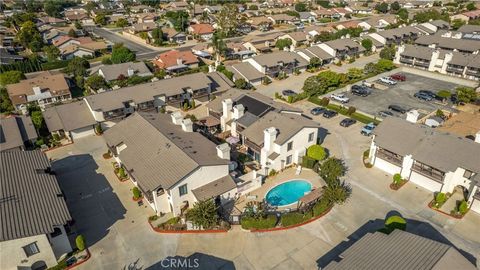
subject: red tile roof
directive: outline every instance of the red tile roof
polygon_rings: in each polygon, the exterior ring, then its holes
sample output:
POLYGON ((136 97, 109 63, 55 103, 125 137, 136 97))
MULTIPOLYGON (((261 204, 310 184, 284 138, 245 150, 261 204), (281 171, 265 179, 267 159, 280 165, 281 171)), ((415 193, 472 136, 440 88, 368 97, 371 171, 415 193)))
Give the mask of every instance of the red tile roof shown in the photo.
POLYGON ((201 35, 205 34, 209 34, 214 32, 214 28, 209 24, 195 24, 190 26, 193 31, 191 31, 195 34, 201 35))
POLYGON ((173 50, 166 52, 159 55, 153 60, 153 63, 157 65, 159 68, 163 69, 175 66, 180 64, 189 65, 199 63, 199 61, 195 55, 190 51, 184 51, 173 50))

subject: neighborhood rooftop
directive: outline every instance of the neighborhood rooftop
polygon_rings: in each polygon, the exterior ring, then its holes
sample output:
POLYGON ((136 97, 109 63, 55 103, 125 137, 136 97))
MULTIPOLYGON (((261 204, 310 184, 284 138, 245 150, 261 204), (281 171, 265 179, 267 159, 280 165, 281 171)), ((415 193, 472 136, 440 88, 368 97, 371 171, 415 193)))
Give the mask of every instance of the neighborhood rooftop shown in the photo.
POLYGON ((59 131, 57 130, 71 131, 76 129, 83 128, 89 126, 93 126, 96 122, 87 106, 86 102, 82 100, 83 101, 74 102, 57 106, 46 108, 43 114, 46 124, 50 132, 59 131))
POLYGON ((9 151, 0 153, 1 174, 0 181, 2 189, 2 200, 0 200, 0 221, 1 225, 0 236, 0 241, 5 241, 54 232, 54 226, 58 226, 66 224, 71 218, 61 191, 55 176, 46 171, 50 166, 47 156, 40 150, 35 151, 9 151))
POLYGON ((459 167, 478 173, 480 173, 480 144, 474 142, 468 139, 437 131, 429 127, 417 125, 395 117, 388 117, 374 130, 375 137, 374 141, 379 146, 395 153, 403 156, 411 154, 414 159, 422 162, 441 170, 445 172, 451 171, 453 172, 459 167), (455 162, 452 162, 451 154, 455 152, 455 162))
POLYGON ((7 117, 0 117, 0 151, 3 151, 16 148, 23 146, 25 141, 31 140, 37 138, 36 130, 34 126, 30 117, 26 116, 11 116, 7 117))
POLYGON ((200 166, 208 166, 228 164, 228 160, 221 159, 217 156, 215 144, 197 132, 185 132, 180 125, 174 125, 169 114, 145 113, 135 113, 105 132, 104 136, 108 145, 114 148, 119 145, 127 146, 117 154, 133 176, 145 190, 153 191, 159 187, 170 188, 200 166))

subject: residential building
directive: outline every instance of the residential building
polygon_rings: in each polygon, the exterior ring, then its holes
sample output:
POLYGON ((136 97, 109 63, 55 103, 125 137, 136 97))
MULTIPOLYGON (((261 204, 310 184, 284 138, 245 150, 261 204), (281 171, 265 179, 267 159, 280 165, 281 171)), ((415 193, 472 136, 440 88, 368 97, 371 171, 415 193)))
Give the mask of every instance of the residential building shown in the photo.
POLYGON ((256 16, 258 17, 253 17, 248 20, 247 22, 251 24, 255 29, 262 31, 269 31, 272 27, 272 21, 266 17, 264 16, 256 16))
POLYGON ((461 254, 455 247, 420 236, 397 229, 391 233, 387 234, 380 232, 368 233, 359 239, 352 245, 342 252, 339 257, 332 260, 323 270, 366 269, 422 269, 429 270, 452 269, 463 269, 474 270, 477 268, 461 254))
POLYGON ((227 90, 232 87, 232 83, 222 74, 214 73, 203 74, 205 73, 196 73, 157 81, 123 88, 113 91, 109 91, 94 95, 83 97, 91 113, 96 121, 105 125, 114 125, 113 121, 117 121, 130 115, 136 111, 147 111, 158 110, 163 107, 168 106, 172 106, 179 109, 185 101, 193 99, 204 101, 209 100, 212 93, 219 93, 227 90))
POLYGON ((274 25, 279 24, 291 24, 295 23, 298 19, 295 17, 283 13, 279 14, 276 14, 268 16, 266 17, 270 20, 271 20, 274 25))
POLYGON ((243 45, 247 49, 256 53, 261 53, 270 52, 272 48, 274 48, 277 40, 280 36, 284 35, 284 33, 280 33, 276 32, 278 33, 274 33, 259 37, 254 37, 250 39, 246 39, 243 45))
POLYGON ((478 25, 468 25, 468 24, 460 27, 457 31, 464 34, 475 34, 480 33, 480 26, 478 25))
POLYGON ((320 61, 322 66, 331 63, 335 58, 334 56, 330 54, 319 46, 318 45, 314 45, 303 49, 297 50, 296 53, 303 57, 306 60, 310 63, 311 59, 317 57, 320 61))
POLYGON ((369 154, 370 162, 376 167, 392 175, 398 173, 404 178, 430 191, 435 192, 451 193, 456 189, 461 188, 468 205, 472 210, 480 213, 480 166, 480 130, 477 134, 476 142, 441 132, 431 128, 411 123, 399 118, 387 117, 375 130, 373 135, 369 154))
POLYGON ((403 27, 397 28, 376 32, 378 33, 373 33, 369 34, 370 37, 378 41, 386 46, 393 45, 399 45, 399 44, 413 41, 419 36, 423 34, 427 34, 427 33, 413 26, 407 26, 403 27))
POLYGON ((192 52, 188 50, 182 51, 175 50, 171 50, 160 54, 152 61, 158 68, 163 69, 169 72, 176 73, 184 71, 193 68, 197 68, 200 62, 200 61, 192 52))
POLYGON ((210 24, 201 23, 199 24, 194 24, 189 26, 188 29, 188 33, 192 34, 195 38, 206 41, 212 40, 213 34, 215 30, 210 24))
POLYGON ((254 86, 259 85, 262 83, 262 79, 266 76, 265 75, 256 69, 249 63, 245 62, 241 62, 230 66, 227 66, 226 69, 232 72, 233 72, 233 81, 235 81, 239 79, 244 79, 249 85, 254 86))
POLYGON ((53 134, 58 134, 60 138, 65 138, 70 141, 88 136, 92 136, 95 135, 95 126, 96 122, 85 101, 80 101, 46 108, 42 113, 44 120, 49 131, 53 134))
POLYGON ((67 224, 71 219, 65 200, 47 156, 40 150, 33 151, 16 151, 0 152, 0 181, 2 189, 2 201, 0 205, 0 210, 2 214, 0 240, 0 268, 5 270, 24 269, 44 269, 56 266, 59 259, 63 257, 72 250, 67 234, 67 224))
POLYGON ((23 115, 19 116, 13 115, 3 117, 5 116, 0 117, 0 152, 6 151, 19 150, 24 150, 33 146, 33 144, 38 137, 37 132, 34 126, 30 117, 23 115))
POLYGON ((71 99, 71 95, 68 83, 63 74, 53 75, 47 71, 39 74, 34 78, 22 80, 19 83, 7 85, 7 91, 11 101, 17 111, 24 113, 26 113, 28 103, 34 103, 43 108, 48 104, 71 99))
POLYGON ((164 36, 164 39, 171 43, 173 43, 182 44, 186 42, 187 37, 184 33, 176 31, 174 28, 162 28, 162 32, 164 36))
POLYGON ((336 60, 342 60, 353 57, 359 56, 363 54, 365 50, 361 45, 352 39, 346 38, 344 39, 339 39, 325 42, 317 45, 318 46, 329 54, 334 56, 336 60))
POLYGON ((78 8, 80 9, 69 9, 65 10, 64 15, 65 19, 70 22, 79 21, 84 20, 82 19, 87 19, 89 18, 88 14, 86 10, 82 8, 78 8))
POLYGON ((475 20, 479 18, 480 18, 480 10, 472 10, 474 11, 469 11, 454 15, 450 16, 451 20, 461 20, 468 23, 471 20, 475 20))
POLYGON ((244 61, 249 63, 256 69, 260 72, 265 75, 273 78, 277 77, 282 74, 291 74, 296 71, 301 72, 305 71, 308 65, 308 63, 304 58, 294 52, 280 51, 274 53, 258 55, 254 57, 244 60, 244 61))
POLYGON ((6 65, 14 63, 23 61, 23 56, 17 55, 11 53, 6 49, 4 47, 0 47, 0 65, 6 65))
POLYGON ((308 42, 307 38, 307 34, 304 32, 290 32, 292 33, 288 33, 282 36, 279 36, 278 39, 289 39, 293 42, 292 43, 293 48, 295 48, 302 45, 306 45, 308 42))
POLYGON ((477 54, 480 50, 480 39, 465 39, 461 37, 466 35, 454 35, 453 36, 451 32, 447 32, 441 35, 435 35, 421 36, 414 41, 414 44, 434 48, 445 50, 454 51, 470 54, 477 54))
POLYGON ((129 62, 125 63, 109 65, 101 65, 90 69, 89 72, 90 76, 95 74, 101 76, 108 82, 112 81, 117 80, 122 77, 127 78, 135 75, 136 76, 144 77, 153 76, 151 72, 144 62, 129 62))
POLYGON ((113 154, 117 162, 123 166, 133 182, 141 191, 146 201, 158 214, 171 213, 175 216, 181 215, 197 201, 213 198, 218 203, 230 201, 235 198, 237 191, 236 184, 229 174, 230 150, 228 144, 216 145, 199 133, 193 131, 191 119, 184 119, 179 111, 170 115, 158 113, 135 113, 108 130, 103 135, 110 150, 113 154))
POLYGON ((227 59, 238 59, 243 60, 251 57, 257 55, 254 51, 247 49, 242 43, 238 42, 230 42, 226 43, 226 45, 227 49, 226 56, 227 59))
POLYGON ((133 26, 128 27, 127 31, 131 34, 137 34, 143 32, 150 32, 158 27, 156 23, 154 22, 146 22, 144 23, 138 23, 131 25, 133 26))

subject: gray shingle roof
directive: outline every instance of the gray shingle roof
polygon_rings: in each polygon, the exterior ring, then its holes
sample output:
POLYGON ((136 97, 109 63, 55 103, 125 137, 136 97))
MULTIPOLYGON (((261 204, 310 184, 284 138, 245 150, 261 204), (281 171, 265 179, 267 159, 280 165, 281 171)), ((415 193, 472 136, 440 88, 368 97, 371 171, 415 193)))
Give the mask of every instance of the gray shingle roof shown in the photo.
POLYGON ((339 262, 333 261, 323 268, 325 270, 342 270, 353 269, 351 270, 384 269, 398 270, 411 269, 438 270, 443 269, 454 269, 445 266, 447 265, 452 266, 456 269, 463 269, 474 270, 476 268, 454 248, 445 244, 406 232, 399 230, 394 230, 391 234, 387 235, 380 232, 368 233, 346 250, 340 255, 341 259, 339 262))
POLYGON ((82 101, 67 104, 46 108, 44 112, 42 112, 44 119, 49 131, 52 132, 60 130, 69 131, 90 126, 93 126, 96 122, 87 106, 86 102, 82 100, 82 101))
POLYGON ((172 123, 170 115, 153 113, 136 113, 123 120, 113 127, 107 130, 103 135, 107 143, 111 148, 124 143, 127 147, 119 153, 120 160, 124 163, 128 170, 133 170, 132 175, 145 190, 153 191, 159 187, 168 189, 200 166, 207 166, 228 164, 228 160, 221 159, 217 156, 215 144, 196 132, 184 132, 181 127, 172 123))
POLYGON ((251 65, 250 63, 246 62, 242 62, 229 66, 225 67, 230 71, 234 73, 236 78, 243 78, 247 80, 248 81, 253 81, 258 80, 266 76, 260 72, 251 65))
POLYGON ((475 40, 461 39, 454 38, 442 37, 438 35, 428 35, 424 36, 421 36, 415 40, 415 43, 421 45, 428 46, 435 43, 437 47, 452 50, 457 49, 459 50, 472 52, 480 50, 480 41, 475 40))
POLYGON ((406 43, 404 52, 401 53, 402 56, 406 56, 411 57, 423 59, 430 60, 432 56, 432 53, 436 51, 436 49, 428 47, 407 44, 406 43))
POLYGON ((276 128, 278 132, 275 143, 282 145, 298 132, 307 127, 319 128, 320 124, 300 115, 287 113, 279 113, 274 111, 270 111, 240 133, 246 137, 249 141, 253 142, 259 146, 262 146, 264 142, 264 135, 263 130, 272 127, 276 128))
POLYGON ((467 24, 460 27, 457 31, 464 33, 480 33, 480 26, 478 25, 471 25, 467 24))
POLYGON ((4 151, 15 148, 24 146, 24 142, 35 139, 38 137, 36 130, 34 126, 30 117, 26 116, 11 116, 7 117, 2 117, 0 120, 0 151, 4 151))
POLYGON ((389 117, 382 121, 374 131, 375 137, 374 141, 379 146, 393 152, 403 156, 411 154, 414 159, 426 164, 432 166, 445 172, 454 171, 459 167, 478 173, 480 173, 480 144, 474 142, 468 139, 437 131, 431 128, 414 124, 399 118, 389 117), (452 157, 451 153, 455 153, 455 157, 452 157))
POLYGON ((221 195, 235 188, 236 188, 236 184, 230 175, 226 175, 226 176, 220 178, 207 184, 193 190, 192 191, 192 192, 198 200, 204 200, 216 197, 217 196, 221 195))
POLYGON ((333 59, 334 57, 324 50, 318 46, 310 46, 312 47, 305 48, 298 51, 305 53, 307 55, 319 58, 320 60, 324 60, 333 59))
POLYGON ((44 153, 38 150, 36 151, 13 151, 0 153, 0 184, 0 192, 2 195, 0 202, 0 221, 1 225, 0 236, 0 241, 5 241, 53 232, 55 225, 63 225, 71 219, 67 206, 63 197, 58 195, 62 193, 55 176, 44 172, 50 165, 48 159, 44 153))
POLYGON ((359 44, 352 39, 346 38, 344 39, 338 39, 330 41, 325 42, 325 44, 332 48, 336 50, 346 50, 354 48, 357 48, 359 52, 365 51, 365 49, 359 44))
POLYGON ((136 75, 141 76, 153 76, 153 75, 144 62, 129 62, 125 63, 109 65, 102 65, 91 69, 89 74, 97 74, 101 71, 106 81, 116 80, 122 73, 126 77, 128 77, 128 70, 131 69, 135 72, 136 75))
POLYGON ((279 65, 279 62, 288 63, 296 62, 296 67, 304 67, 308 65, 308 63, 304 58, 293 52, 279 51, 274 53, 264 54, 258 55, 252 58, 256 61, 256 62, 262 66, 273 67, 279 65))

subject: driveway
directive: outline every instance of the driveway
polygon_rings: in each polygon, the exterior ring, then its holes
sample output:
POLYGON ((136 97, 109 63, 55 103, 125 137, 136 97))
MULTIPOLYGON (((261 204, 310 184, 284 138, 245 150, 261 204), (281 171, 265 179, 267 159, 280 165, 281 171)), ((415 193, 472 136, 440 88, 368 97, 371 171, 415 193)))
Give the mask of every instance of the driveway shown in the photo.
MULTIPOLYGON (((345 179, 353 188, 353 195, 346 204, 334 207, 328 215, 303 227, 270 233, 248 233, 236 228, 225 234, 181 235, 166 235, 154 233, 146 223, 146 218, 153 213, 149 208, 141 208, 131 201, 131 183, 119 183, 113 174, 110 160, 104 160, 101 155, 106 151, 101 137, 93 136, 78 141, 74 144, 47 153, 54 161, 53 166, 57 173, 79 232, 85 235, 93 256, 89 261, 77 268, 82 269, 123 269, 128 266, 132 269, 179 269, 171 266, 173 260, 186 260, 194 263, 197 258, 201 269, 315 269, 319 266, 323 266, 346 247, 365 234, 381 228, 385 216, 392 211, 398 211, 408 219, 408 230, 423 235, 454 245, 461 250, 472 260, 480 259, 480 237, 478 233, 479 215, 471 213, 461 220, 447 218, 431 210, 426 206, 432 197, 431 193, 410 183, 397 192, 391 191, 388 187, 392 177, 376 169, 365 169, 361 160, 361 154, 369 145, 369 138, 360 135, 360 123, 347 128, 339 127, 340 116, 330 119, 314 116, 329 133, 323 145, 329 149, 330 155, 345 159, 349 170, 345 179)), ((305 101, 294 105, 309 110, 314 105, 305 101)))

